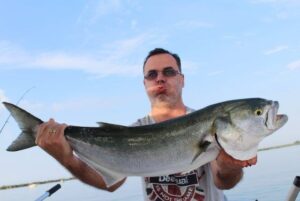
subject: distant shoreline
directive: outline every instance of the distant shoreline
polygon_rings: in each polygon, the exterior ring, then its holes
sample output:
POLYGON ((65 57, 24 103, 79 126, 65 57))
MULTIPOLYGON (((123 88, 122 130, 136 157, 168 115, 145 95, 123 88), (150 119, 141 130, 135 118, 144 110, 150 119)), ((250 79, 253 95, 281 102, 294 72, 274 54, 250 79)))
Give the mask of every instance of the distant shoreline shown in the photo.
POLYGON ((61 183, 67 181, 74 180, 77 178, 71 177, 69 178, 63 178, 51 180, 42 181, 38 181, 27 183, 12 185, 8 185, 0 186, 0 190, 7 190, 17 188, 26 187, 33 188, 38 185, 53 183, 59 183, 57 182, 61 183))
MULTIPOLYGON (((16 188, 27 187, 35 187, 35 186, 44 184, 62 182, 73 180, 77 179, 73 177, 69 177, 71 178, 62 178, 53 180, 39 181, 27 183, 12 185, 8 185, 0 186, 0 190, 7 190, 16 188)), ((300 145, 300 141, 295 141, 295 142, 287 144, 274 146, 269 147, 265 148, 261 148, 257 151, 261 152, 262 151, 266 151, 276 149, 284 148, 292 146, 300 145)))
POLYGON ((284 148, 292 146, 300 145, 300 141, 295 141, 295 142, 287 144, 274 146, 269 147, 265 148, 258 149, 259 153, 261 151, 266 151, 276 149, 284 148))

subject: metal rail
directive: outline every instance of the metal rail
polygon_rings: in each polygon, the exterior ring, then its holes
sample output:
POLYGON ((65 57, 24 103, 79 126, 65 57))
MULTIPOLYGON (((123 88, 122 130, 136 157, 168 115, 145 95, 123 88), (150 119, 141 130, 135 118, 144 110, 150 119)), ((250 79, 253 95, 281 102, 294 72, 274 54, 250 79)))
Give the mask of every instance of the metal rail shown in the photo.
POLYGON ((287 197, 286 201, 296 201, 298 194, 300 190, 300 176, 296 176, 294 180, 293 185, 290 190, 287 197))

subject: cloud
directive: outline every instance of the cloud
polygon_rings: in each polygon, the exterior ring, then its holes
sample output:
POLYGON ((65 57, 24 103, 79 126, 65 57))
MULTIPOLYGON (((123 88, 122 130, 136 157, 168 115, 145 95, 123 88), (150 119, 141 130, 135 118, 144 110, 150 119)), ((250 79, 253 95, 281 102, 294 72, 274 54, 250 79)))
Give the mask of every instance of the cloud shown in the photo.
POLYGON ((290 12, 286 11, 282 11, 276 14, 276 16, 277 18, 283 20, 287 19, 291 16, 292 16, 290 12))
POLYGON ((209 73, 208 76, 216 76, 224 73, 224 71, 222 70, 217 70, 219 71, 214 71, 209 73))
POLYGON ((89 109, 93 110, 97 109, 96 110, 100 109, 100 110, 109 108, 110 107, 114 107, 114 104, 112 100, 106 100, 100 99, 93 97, 94 98, 90 98, 84 97, 86 98, 81 97, 80 99, 76 100, 77 99, 68 100, 61 102, 54 103, 49 107, 55 112, 59 112, 74 111, 89 110, 89 109))
POLYGON ((278 4, 293 5, 300 5, 300 4, 299 0, 251 0, 252 3, 265 3, 274 4, 278 4))
POLYGON ((117 13, 122 8, 121 1, 119 0, 100 0, 96 1, 90 1, 86 4, 77 21, 78 23, 94 24, 98 22, 101 18, 105 16, 113 13, 117 13))
POLYGON ((105 47, 101 54, 97 56, 87 55, 74 55, 63 53, 47 53, 39 55, 33 62, 31 66, 37 66, 42 68, 53 69, 64 69, 81 70, 93 74, 100 76, 115 75, 136 75, 140 73, 139 64, 129 59, 134 52, 137 52, 138 49, 145 44, 147 40, 151 38, 152 36, 145 34, 135 37, 123 40, 115 41, 105 47))
POLYGON ((101 16, 109 14, 113 12, 119 11, 121 8, 121 1, 119 0, 102 0, 97 2, 97 6, 95 8, 95 16, 101 16))
POLYGON ((178 22, 174 25, 178 28, 183 29, 190 29, 207 28, 212 28, 213 26, 213 24, 207 22, 192 20, 183 20, 178 22))
POLYGON ((300 60, 298 60, 293 62, 292 62, 287 65, 287 68, 291 70, 295 70, 299 69, 300 71, 300 60))
POLYGON ((3 40, 1 41, 0 42, 0 65, 3 64, 15 64, 20 63, 27 62, 29 58, 29 55, 20 47, 8 41, 3 40))
POLYGON ((282 51, 288 49, 288 46, 278 46, 276 47, 275 47, 271 49, 264 51, 265 56, 266 55, 269 55, 277 53, 282 51))
POLYGON ((138 21, 136 19, 132 19, 130 23, 131 29, 136 29, 138 24, 138 21))
POLYGON ((183 60, 182 63, 182 68, 183 74, 197 74, 199 69, 200 69, 200 64, 197 62, 192 61, 188 60, 183 60))
POLYGON ((300 2, 299 0, 250 0, 250 3, 256 4, 260 5, 260 4, 264 5, 269 6, 275 11, 272 16, 266 16, 261 20, 266 23, 271 23, 275 20, 285 20, 290 19, 292 18, 297 20, 299 16, 299 12, 300 2))
POLYGON ((6 101, 9 99, 5 96, 4 90, 0 89, 0 100, 1 102, 6 101))
POLYGON ((49 53, 43 54, 38 56, 35 61, 31 62, 31 66, 35 66, 37 68, 41 68, 55 70, 65 70, 63 69, 72 70, 78 70, 83 71, 87 73, 96 75, 97 76, 122 75, 127 75, 132 74, 136 75, 139 71, 137 71, 137 65, 133 64, 125 63, 122 64, 117 61, 119 60, 113 60, 110 58, 97 59, 97 58, 90 56, 85 56, 73 54, 74 55, 63 53, 49 53))
POLYGON ((8 42, 0 44, 0 66, 18 68, 30 68, 54 70, 77 70, 97 76, 120 75, 136 75, 140 74, 141 62, 136 60, 136 55, 144 51, 144 49, 155 44, 160 44, 164 39, 159 35, 145 33, 129 38, 110 42, 98 51, 96 55, 86 53, 57 51, 50 52, 32 53, 8 42))
POLYGON ((139 1, 133 0, 90 0, 92 1, 87 1, 87 2, 79 16, 77 20, 77 23, 85 25, 94 25, 100 22, 105 18, 109 17, 111 21, 113 19, 111 18, 121 21, 123 20, 125 16, 130 16, 133 10, 140 10, 140 5, 139 1))

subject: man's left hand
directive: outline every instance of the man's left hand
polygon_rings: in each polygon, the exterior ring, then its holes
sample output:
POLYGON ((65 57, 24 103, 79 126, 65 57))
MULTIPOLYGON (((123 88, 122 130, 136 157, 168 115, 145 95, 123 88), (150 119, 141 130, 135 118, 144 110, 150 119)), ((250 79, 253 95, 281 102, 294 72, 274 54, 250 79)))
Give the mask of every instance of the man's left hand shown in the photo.
POLYGON ((257 163, 257 156, 254 157, 248 160, 243 161, 235 159, 231 156, 229 155, 222 149, 216 159, 216 160, 211 162, 212 169, 214 180, 215 185, 220 189, 229 189, 235 186, 241 179, 243 175, 243 171, 242 168, 254 165, 257 163))

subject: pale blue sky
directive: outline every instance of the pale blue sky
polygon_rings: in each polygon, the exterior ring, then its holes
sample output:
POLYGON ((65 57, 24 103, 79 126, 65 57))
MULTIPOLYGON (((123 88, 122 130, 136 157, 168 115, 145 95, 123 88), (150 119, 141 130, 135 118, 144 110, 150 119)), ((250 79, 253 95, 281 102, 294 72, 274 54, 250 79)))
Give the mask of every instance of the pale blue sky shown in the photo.
MULTIPOLYGON (((181 1, 101 0, 64 2, 56 0, 50 1, 27 0, 23 1, 0 1, 0 100, 15 103, 27 89, 34 87, 19 105, 44 120, 53 117, 59 121, 71 124, 96 126, 95 122, 102 121, 127 125, 149 112, 149 104, 142 83, 142 63, 148 51, 156 47, 162 47, 179 54, 182 60, 186 83, 184 90, 184 99, 186 104, 196 109, 218 102, 238 98, 260 97, 280 101, 280 112, 289 114, 289 121, 285 127, 266 139, 261 146, 267 146, 299 140, 300 120, 299 114, 300 92, 300 0, 275 0, 181 1)), ((0 137, 0 153, 1 163, 0 184, 17 183, 40 179, 48 179, 68 175, 55 161, 38 148, 10 154, 4 150, 20 132, 17 126, 11 118, 0 137)), ((0 124, 3 124, 8 115, 6 110, 0 105, 0 124)))

